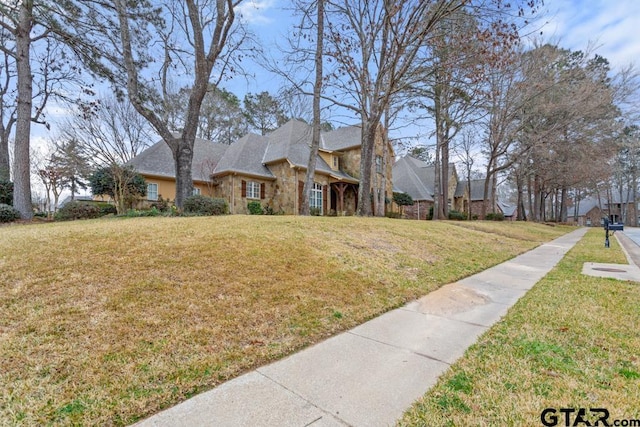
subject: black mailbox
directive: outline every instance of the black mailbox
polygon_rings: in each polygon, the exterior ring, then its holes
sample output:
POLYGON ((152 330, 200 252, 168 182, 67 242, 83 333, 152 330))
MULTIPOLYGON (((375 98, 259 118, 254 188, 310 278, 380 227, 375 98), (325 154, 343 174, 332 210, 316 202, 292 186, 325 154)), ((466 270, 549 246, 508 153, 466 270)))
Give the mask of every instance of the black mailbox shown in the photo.
POLYGON ((609 240, 609 231, 623 231, 624 225, 619 223, 610 223, 609 219, 605 217, 603 220, 603 224, 605 231, 605 248, 609 248, 610 245, 609 240))

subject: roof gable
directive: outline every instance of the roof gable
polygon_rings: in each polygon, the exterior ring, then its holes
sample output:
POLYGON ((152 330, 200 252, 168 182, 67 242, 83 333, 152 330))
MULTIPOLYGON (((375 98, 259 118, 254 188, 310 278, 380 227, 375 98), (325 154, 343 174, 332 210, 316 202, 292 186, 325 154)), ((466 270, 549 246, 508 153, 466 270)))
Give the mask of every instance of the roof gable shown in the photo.
POLYGON ((394 188, 408 194, 416 201, 421 200, 433 201, 433 185, 434 177, 432 176, 434 169, 431 169, 432 174, 429 174, 429 167, 426 163, 408 155, 401 158, 393 164, 392 174, 394 181, 394 188))
POLYGON ((361 126, 357 125, 353 125, 336 129, 328 132, 321 133, 321 148, 328 151, 337 151, 360 147, 361 145, 361 126))
POLYGON ((241 138, 236 142, 230 145, 216 166, 212 174, 223 174, 231 172, 236 172, 268 178, 273 178, 273 173, 261 162, 264 156, 268 146, 268 137, 250 133, 241 138))
MULTIPOLYGON (((170 148, 164 140, 160 140, 143 151, 126 164, 133 166, 138 173, 165 177, 171 178, 175 178, 175 162, 170 148)), ((211 173, 226 151, 230 146, 214 142, 200 138, 196 138, 194 142, 194 146, 192 168, 193 179, 197 181, 208 181, 211 173)))

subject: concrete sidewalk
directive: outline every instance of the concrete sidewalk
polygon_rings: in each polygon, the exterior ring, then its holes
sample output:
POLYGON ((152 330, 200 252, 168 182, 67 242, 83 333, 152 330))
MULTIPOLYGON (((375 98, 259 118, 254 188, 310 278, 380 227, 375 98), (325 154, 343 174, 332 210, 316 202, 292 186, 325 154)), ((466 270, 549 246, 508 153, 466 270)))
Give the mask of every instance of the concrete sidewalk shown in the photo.
POLYGON ((631 227, 626 227, 624 231, 615 232, 611 238, 616 238, 627 258, 628 264, 595 263, 591 262, 587 262, 583 264, 582 274, 598 277, 609 278, 626 281, 640 282, 640 247, 637 241, 640 237, 639 230, 631 227))
POLYGON ((510 307, 552 269, 586 232, 587 228, 581 228, 511 260, 442 288, 402 307, 277 362, 257 369, 140 422, 138 426, 346 426, 393 426, 408 407, 434 385, 438 377, 485 331, 502 317, 510 307))

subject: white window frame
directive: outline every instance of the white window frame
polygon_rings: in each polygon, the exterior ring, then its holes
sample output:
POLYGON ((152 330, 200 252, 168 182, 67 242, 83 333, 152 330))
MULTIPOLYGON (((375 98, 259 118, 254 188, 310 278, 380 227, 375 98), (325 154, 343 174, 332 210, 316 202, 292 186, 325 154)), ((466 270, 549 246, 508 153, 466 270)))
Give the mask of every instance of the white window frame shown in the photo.
POLYGON ((193 190, 193 195, 201 195, 201 189, 197 187, 194 187, 193 190))
POLYGON ((314 182, 311 192, 309 204, 310 208, 315 208, 320 209, 320 212, 322 212, 323 204, 323 188, 322 184, 314 182))
POLYGON ((147 200, 151 200, 156 201, 158 200, 158 184, 156 183, 147 183, 147 200), (152 186, 156 187, 155 188, 155 191, 151 191, 152 186), (153 193, 155 195, 152 197, 153 193))
POLYGON ((246 185, 246 198, 249 199, 260 199, 260 194, 261 184, 257 182, 253 181, 248 181, 246 185))

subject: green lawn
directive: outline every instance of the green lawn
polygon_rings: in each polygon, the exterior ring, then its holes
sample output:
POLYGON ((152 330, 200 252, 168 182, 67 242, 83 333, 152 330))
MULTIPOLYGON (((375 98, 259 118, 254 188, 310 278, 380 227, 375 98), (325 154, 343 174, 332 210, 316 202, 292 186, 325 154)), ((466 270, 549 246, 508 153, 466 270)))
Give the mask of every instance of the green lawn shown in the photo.
POLYGON ((426 222, 380 219, 241 215, 203 218, 120 218, 60 223, 0 226, 0 390, 0 423, 15 425, 125 425, 152 414, 244 372, 302 348, 452 282, 510 258, 569 231, 571 228, 519 223, 484 223, 426 222))
MULTIPOLYGON (((640 284, 580 275, 584 262, 628 263, 615 238, 611 240, 611 249, 604 249, 602 229, 593 229, 587 234, 548 275, 521 299, 502 320, 481 337, 440 379, 438 383, 406 413, 399 426, 541 426, 541 413, 546 408, 555 408, 560 425, 565 425, 565 414, 560 412, 561 408, 587 408, 585 419, 593 424, 598 416, 588 408, 604 408, 610 412, 610 426, 615 419, 640 419, 640 284)), ((572 415, 570 425, 587 425, 583 423, 574 424, 577 413, 572 415)))

